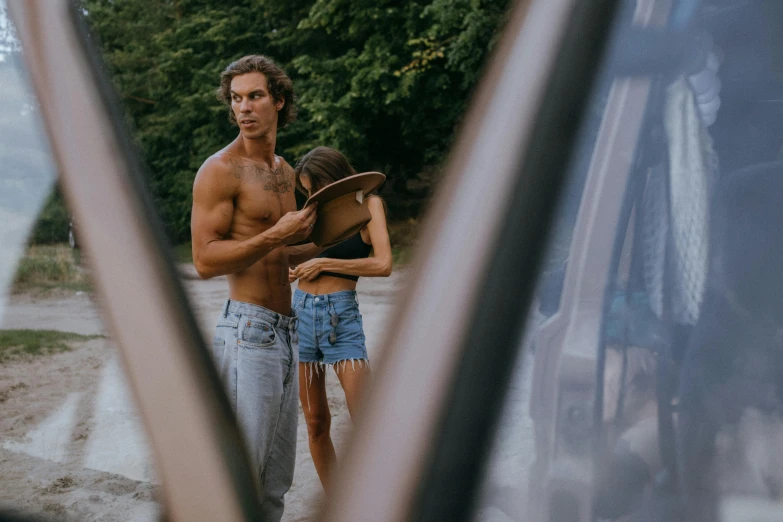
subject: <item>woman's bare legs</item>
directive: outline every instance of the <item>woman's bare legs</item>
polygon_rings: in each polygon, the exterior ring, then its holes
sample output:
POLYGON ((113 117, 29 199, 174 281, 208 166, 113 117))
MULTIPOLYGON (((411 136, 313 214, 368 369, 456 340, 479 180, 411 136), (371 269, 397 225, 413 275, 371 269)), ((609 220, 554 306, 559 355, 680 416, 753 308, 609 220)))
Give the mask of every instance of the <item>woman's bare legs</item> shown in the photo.
POLYGON ((336 457, 334 447, 330 435, 331 416, 328 404, 325 385, 326 381, 326 370, 313 364, 299 362, 299 393, 307 428, 309 447, 315 468, 325 491, 329 493, 329 484, 330 472, 336 457), (320 371, 316 372, 317 367, 320 371))
MULTIPOLYGON (((336 457, 334 446, 330 435, 331 417, 326 391, 326 372, 322 369, 316 373, 314 365, 300 362, 300 374, 299 392, 307 427, 310 452, 318 475, 324 489, 328 494, 330 487, 330 476, 336 457)), ((354 419, 360 400, 364 384, 371 374, 367 361, 346 361, 334 364, 334 368, 345 394, 349 415, 354 419)))
POLYGON ((343 361, 334 365, 334 368, 345 394, 347 406, 352 420, 354 420, 364 388, 363 387, 369 378, 370 374, 370 369, 367 361, 362 360, 360 361, 343 361))

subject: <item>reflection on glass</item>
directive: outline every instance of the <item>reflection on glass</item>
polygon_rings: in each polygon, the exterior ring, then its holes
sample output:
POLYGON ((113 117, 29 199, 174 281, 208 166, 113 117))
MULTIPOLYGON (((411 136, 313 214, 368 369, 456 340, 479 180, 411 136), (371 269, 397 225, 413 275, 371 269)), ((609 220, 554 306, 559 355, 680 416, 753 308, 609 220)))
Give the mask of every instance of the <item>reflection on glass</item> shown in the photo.
POLYGON ((529 322, 519 369, 508 396, 476 519, 480 520, 607 520, 734 521, 783 519, 783 466, 779 449, 783 439, 783 281, 783 209, 783 4, 773 0, 710 0, 696 1, 630 0, 623 3, 578 147, 573 151, 569 185, 563 198, 532 314, 548 318, 529 322), (528 498, 519 501, 520 485, 528 485, 528 498), (529 442, 532 423, 535 443, 529 442))
MULTIPOLYGON (((0 225, 0 296, 7 292, 17 263, 32 225, 56 177, 56 172, 52 164, 47 146, 41 136, 34 97, 22 77, 18 68, 19 48, 13 38, 9 23, 4 14, 4 10, 0 13, 0 110, 0 225)), ((3 314, 3 299, 0 299, 0 319, 3 314)))
POLYGON ((69 244, 70 219, 59 191, 53 192, 57 174, 42 127, 35 97, 22 68, 21 51, 6 13, 4 2, 0 4, 0 199, 0 509, 67 520, 156 520, 159 514, 157 481, 141 423, 135 409, 115 350, 101 322, 97 303, 93 300, 88 268, 76 243, 69 244))

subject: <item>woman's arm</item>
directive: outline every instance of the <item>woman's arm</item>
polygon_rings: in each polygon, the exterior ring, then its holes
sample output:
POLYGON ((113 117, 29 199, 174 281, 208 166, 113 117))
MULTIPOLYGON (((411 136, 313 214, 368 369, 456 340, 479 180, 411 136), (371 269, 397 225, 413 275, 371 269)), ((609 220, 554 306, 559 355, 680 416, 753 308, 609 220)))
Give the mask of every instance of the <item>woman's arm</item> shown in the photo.
POLYGON ((347 260, 327 258, 316 258, 301 264, 293 271, 295 277, 308 281, 315 279, 323 272, 330 272, 363 277, 388 277, 392 271, 392 254, 386 222, 385 212, 382 200, 377 197, 369 197, 368 206, 371 215, 371 219, 367 226, 373 251, 372 256, 368 258, 347 260))

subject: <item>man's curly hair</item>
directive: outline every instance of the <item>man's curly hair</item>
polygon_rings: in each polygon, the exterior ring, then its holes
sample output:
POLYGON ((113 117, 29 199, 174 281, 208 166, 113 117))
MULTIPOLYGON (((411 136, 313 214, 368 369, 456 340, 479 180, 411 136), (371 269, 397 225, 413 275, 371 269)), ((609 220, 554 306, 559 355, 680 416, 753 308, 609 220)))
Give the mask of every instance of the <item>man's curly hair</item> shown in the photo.
POLYGON ((229 119, 233 124, 237 124, 236 118, 231 106, 231 94, 230 90, 232 79, 236 76, 256 72, 262 73, 268 79, 268 88, 271 96, 276 100, 284 100, 284 106, 278 113, 278 121, 277 126, 279 130, 296 119, 295 96, 292 81, 280 67, 272 60, 262 55, 247 55, 229 64, 221 74, 220 81, 220 86, 217 91, 217 98, 229 107, 229 119))

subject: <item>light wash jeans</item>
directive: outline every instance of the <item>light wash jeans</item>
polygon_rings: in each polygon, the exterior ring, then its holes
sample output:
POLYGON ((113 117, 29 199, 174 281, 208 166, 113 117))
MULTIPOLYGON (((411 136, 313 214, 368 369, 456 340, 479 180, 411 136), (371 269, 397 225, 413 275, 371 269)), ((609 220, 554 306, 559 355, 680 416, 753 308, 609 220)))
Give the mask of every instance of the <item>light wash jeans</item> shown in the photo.
POLYGON ((259 306, 227 299, 218 321, 213 346, 216 365, 225 386, 248 450, 258 484, 263 520, 279 521, 283 514, 285 494, 292 484, 295 463, 298 413, 298 351, 297 318, 284 316, 259 306))

